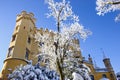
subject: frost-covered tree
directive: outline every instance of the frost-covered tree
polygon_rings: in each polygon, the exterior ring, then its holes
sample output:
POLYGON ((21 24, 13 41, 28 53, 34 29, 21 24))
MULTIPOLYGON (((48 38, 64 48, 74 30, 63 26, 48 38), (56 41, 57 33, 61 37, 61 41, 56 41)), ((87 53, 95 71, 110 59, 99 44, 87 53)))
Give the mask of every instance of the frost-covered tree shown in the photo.
POLYGON ((81 36, 79 37, 85 40, 87 37, 87 36, 91 34, 91 31, 84 29, 84 25, 83 27, 79 22, 79 17, 75 15, 70 4, 71 3, 64 0, 60 2, 56 2, 53 0, 46 0, 46 3, 48 4, 49 14, 48 12, 47 17, 53 17, 55 19, 56 23, 57 31, 54 35, 55 36, 50 37, 50 34, 41 34, 40 32, 36 33, 35 37, 37 42, 39 43, 40 49, 40 54, 46 54, 49 61, 52 66, 52 68, 57 70, 60 76, 60 80, 64 80, 70 78, 71 80, 72 73, 75 72, 81 73, 79 69, 79 72, 78 70, 82 64, 82 62, 80 65, 81 59, 79 58, 74 57, 75 53, 78 51, 80 51, 79 44, 75 44, 74 41, 76 36, 81 36), (70 49, 70 47, 71 45, 73 49, 70 49))
MULTIPOLYGON (((70 5, 70 2, 68 2, 64 0, 60 2, 56 2, 53 0, 46 0, 46 2, 48 5, 49 12, 47 15, 47 17, 52 17, 54 18, 56 22, 57 32, 52 32, 41 34, 38 29, 38 31, 35 35, 35 39, 38 44, 39 55, 38 56, 38 63, 40 62, 45 63, 44 67, 45 67, 45 73, 40 70, 42 69, 40 66, 40 68, 36 70, 36 68, 39 65, 35 66, 30 65, 32 67, 28 67, 25 71, 23 70, 25 66, 19 68, 12 73, 12 74, 8 77, 12 79, 14 74, 15 72, 15 76, 13 77, 16 77, 16 73, 19 74, 20 74, 20 78, 21 80, 21 75, 26 76, 22 78, 25 79, 31 80, 29 79, 35 80, 55 80, 57 79, 47 79, 50 74, 48 74, 50 70, 54 70, 58 72, 57 73, 55 71, 54 74, 56 74, 58 73, 58 78, 61 80, 83 80, 91 80, 89 76, 89 72, 90 72, 89 68, 84 64, 83 65, 82 60, 80 57, 80 53, 79 40, 75 37, 79 37, 78 36, 84 40, 89 36, 87 35, 91 35, 92 32, 84 28, 79 22, 79 17, 74 14, 70 5), (25 75, 25 72, 29 72, 27 73, 25 75), (45 77, 43 76, 40 75, 45 75, 45 77), (39 71, 38 73, 35 71, 39 71), (46 73, 47 70, 48 73, 46 73), (39 79, 38 77, 39 74, 39 79), (75 42, 76 41, 78 42, 75 42)), ((56 78, 54 75, 52 78, 56 78)), ((28 66, 30 66, 29 65, 25 65, 28 66)), ((18 75, 17 78, 19 78, 18 75)))
MULTIPOLYGON (((97 14, 99 15, 103 15, 109 12, 113 12, 119 10, 120 10, 120 0, 97 0, 96 3, 97 7, 96 8, 97 12, 98 10, 97 14)), ((115 19, 115 21, 120 21, 120 14, 118 14, 115 19)))

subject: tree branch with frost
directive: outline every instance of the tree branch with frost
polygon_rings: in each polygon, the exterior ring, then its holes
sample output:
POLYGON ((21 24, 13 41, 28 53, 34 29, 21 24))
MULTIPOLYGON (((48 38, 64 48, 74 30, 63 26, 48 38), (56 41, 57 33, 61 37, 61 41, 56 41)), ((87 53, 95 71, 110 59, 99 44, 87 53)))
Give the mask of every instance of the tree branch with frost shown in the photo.
POLYGON ((53 17, 55 20, 57 25, 58 33, 60 31, 60 27, 63 25, 61 25, 66 19, 67 21, 67 18, 71 17, 73 13, 72 11, 72 7, 70 6, 70 2, 67 2, 64 0, 61 2, 54 2, 54 0, 46 0, 46 2, 48 5, 49 13, 46 15, 49 17, 53 17))
MULTIPOLYGON (((119 10, 120 10, 120 0, 97 0, 96 2, 96 6, 97 14, 100 15, 105 16, 103 15, 109 12, 113 12, 119 10)), ((115 21, 119 21, 120 19, 120 15, 119 13, 117 17, 116 15, 115 21)))
POLYGON ((60 34, 59 32, 59 37, 56 32, 55 35, 51 37, 50 34, 46 34, 46 33, 41 35, 40 32, 37 32, 35 36, 36 41, 38 42, 40 54, 42 53, 43 55, 47 55, 45 54, 49 55, 50 63, 50 65, 54 65, 52 67, 52 69, 55 69, 56 67, 56 61, 57 59, 59 64, 61 71, 62 69, 62 74, 66 74, 64 75, 65 77, 63 78, 70 76, 70 74, 71 76, 74 69, 75 71, 74 66, 72 70, 71 67, 71 66, 75 64, 74 63, 80 62, 80 57, 79 60, 78 60, 74 58, 72 58, 74 53, 76 52, 74 51, 80 51, 79 46, 76 46, 80 44, 76 44, 72 42, 74 39, 76 34, 77 35, 81 35, 79 36, 83 39, 86 39, 89 34, 90 36, 91 32, 88 30, 84 29, 84 27, 83 26, 78 24, 79 23, 75 23, 73 24, 69 27, 64 27, 61 32, 60 34), (56 49, 55 48, 54 43, 58 41, 56 40, 59 39, 59 45, 58 44, 55 45, 58 45, 58 46, 57 50, 54 50, 56 49), (71 51, 68 47, 70 46, 73 46, 74 50, 71 51), (69 75, 67 76, 68 73, 64 71, 66 71, 66 69, 69 73, 69 75), (67 67, 64 67, 65 64, 67 64, 67 67), (55 51, 58 51, 57 52, 57 54, 56 56, 55 51), (67 62, 65 61, 67 58, 67 62), (47 45, 48 44, 50 45, 47 45), (72 62, 73 61, 75 62, 72 62))
MULTIPOLYGON (((81 39, 85 40, 88 36, 89 35, 93 34, 92 33, 92 32, 86 29, 83 28, 85 27, 81 25, 77 22, 73 23, 72 23, 70 27, 63 27, 62 31, 62 35, 63 39, 62 37, 63 41, 67 40, 68 40, 68 41, 73 39, 75 36, 76 35, 80 36, 81 39)), ((64 43, 65 42, 63 42, 63 43, 64 43)))
MULTIPOLYGON (((73 70, 75 69, 71 69, 70 66, 75 64, 73 63, 76 62, 78 64, 76 59, 74 59, 72 58, 74 53, 72 52, 76 51, 80 51, 80 48, 79 50, 76 48, 80 47, 76 45, 78 44, 73 43, 72 40, 74 40, 75 36, 75 35, 79 35, 81 38, 85 40, 87 37, 87 36, 91 34, 92 33, 88 30, 84 29, 84 27, 78 23, 77 22, 73 24, 72 23, 70 27, 66 27, 62 28, 62 30, 59 36, 57 35, 55 35, 58 33, 55 33, 54 37, 53 35, 53 38, 51 38, 50 34, 43 34, 41 35, 38 31, 37 34, 36 33, 35 38, 39 44, 37 45, 41 46, 38 48, 40 48, 40 52, 43 54, 45 54, 49 55, 50 62, 53 62, 49 64, 53 65, 55 65, 51 67, 55 69, 56 68, 55 63, 56 65, 56 57, 58 57, 59 63, 62 70, 63 71, 62 74, 66 73, 65 76, 66 78, 67 74, 68 73, 64 72, 64 68, 66 71, 66 68, 69 73, 69 71, 72 72, 72 71, 69 70, 73 70), (57 42, 57 39, 59 39, 59 45, 58 44, 55 45, 58 45, 58 46, 57 50, 56 50, 55 49, 54 42, 57 42), (71 53, 71 50, 67 48, 70 46, 73 46, 74 49, 71 53), (68 67, 63 67, 65 66, 63 65, 69 63, 71 63, 66 66, 68 67), (68 59, 67 62, 65 62, 66 56, 68 56, 67 59, 68 59), (56 51, 57 51, 57 55, 56 56, 55 51, 56 51), (75 62, 70 61, 72 60, 75 62), (47 45, 48 44, 50 45, 47 45)), ((71 75, 72 75, 72 73, 68 74, 71 75)), ((80 63, 80 60, 79 61, 80 63)))

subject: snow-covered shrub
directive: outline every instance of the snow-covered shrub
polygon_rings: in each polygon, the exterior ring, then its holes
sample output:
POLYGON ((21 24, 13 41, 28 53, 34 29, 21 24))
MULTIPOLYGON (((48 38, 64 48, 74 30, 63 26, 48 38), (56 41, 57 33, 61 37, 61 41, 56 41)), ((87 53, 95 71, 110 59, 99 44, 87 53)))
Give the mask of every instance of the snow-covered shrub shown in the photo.
POLYGON ((17 67, 16 70, 14 70, 10 75, 9 73, 8 79, 11 80, 59 80, 59 76, 56 71, 48 69, 48 68, 40 66, 40 65, 39 61, 36 65, 33 66, 31 63, 30 61, 30 63, 24 66, 22 66, 22 65, 17 67))
MULTIPOLYGON (((28 64, 24 66, 21 65, 16 68, 10 75, 9 73, 8 79, 11 80, 60 80, 60 76, 59 75, 55 70, 51 70, 51 69, 47 67, 48 65, 43 66, 45 67, 41 66, 40 65, 41 61, 42 63, 42 59, 39 59, 37 64, 33 66, 32 63, 31 59, 29 62, 28 60, 28 64)), ((66 60, 63 69, 64 70, 63 73, 65 76, 65 80, 91 80, 89 76, 90 69, 84 64, 78 64, 79 59, 73 60, 71 57, 71 60, 66 62, 66 60)), ((39 58, 41 58, 40 55, 39 58)))
POLYGON ((102 78, 99 80, 110 80, 107 78, 102 78))

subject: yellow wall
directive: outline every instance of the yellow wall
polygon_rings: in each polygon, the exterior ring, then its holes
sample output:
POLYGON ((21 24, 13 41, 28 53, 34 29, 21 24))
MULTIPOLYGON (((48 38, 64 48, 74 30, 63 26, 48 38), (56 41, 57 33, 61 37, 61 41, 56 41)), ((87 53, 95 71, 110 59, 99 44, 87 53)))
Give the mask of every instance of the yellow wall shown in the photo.
POLYGON ((104 73, 107 77, 108 78, 111 80, 116 80, 116 78, 114 74, 114 72, 109 72, 111 71, 105 72, 96 72, 94 67, 93 64, 89 63, 84 62, 86 63, 85 64, 89 67, 91 71, 90 75, 94 75, 94 80, 98 80, 102 78, 102 77, 104 73), (113 77, 110 76, 112 73, 113 77))
POLYGON ((34 35, 34 30, 36 29, 35 24, 35 19, 32 13, 27 13, 24 11, 19 15, 17 16, 15 28, 13 33, 12 38, 9 46, 8 53, 11 51, 13 51, 10 53, 12 53, 9 57, 7 53, 7 57, 5 61, 4 62, 4 63, 1 75, 0 76, 1 77, 5 79, 6 79, 7 76, 5 75, 8 75, 9 71, 8 70, 10 67, 13 71, 15 68, 15 67, 21 65, 19 64, 24 64, 22 65, 26 64, 25 53, 26 55, 26 49, 30 50, 29 51, 29 56, 33 57, 32 56, 31 51, 32 42, 33 44, 34 40, 31 40, 31 43, 28 44, 28 37, 33 38, 32 35, 34 35), (13 37, 14 36, 16 35, 16 37, 13 37), (13 48, 12 49, 12 50, 9 49, 13 48))
POLYGON ((24 60, 22 60, 18 58, 9 58, 5 60, 4 63, 2 71, 0 77, 1 78, 4 80, 7 80, 7 77, 10 72, 9 69, 13 70, 12 71, 18 66, 21 64, 24 65, 28 63, 24 60))

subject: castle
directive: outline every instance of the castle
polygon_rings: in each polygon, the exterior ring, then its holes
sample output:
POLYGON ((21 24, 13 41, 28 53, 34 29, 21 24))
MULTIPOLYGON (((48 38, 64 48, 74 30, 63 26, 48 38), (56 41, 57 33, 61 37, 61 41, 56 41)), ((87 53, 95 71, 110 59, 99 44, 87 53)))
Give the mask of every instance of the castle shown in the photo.
MULTIPOLYGON (((37 43, 36 43, 34 38, 36 31, 39 31, 42 35, 46 34, 50 34, 51 37, 56 34, 54 32, 47 30, 49 29, 44 30, 41 28, 42 29, 37 29, 35 25, 36 19, 34 18, 34 14, 32 13, 27 13, 26 11, 22 11, 21 14, 17 15, 15 28, 10 43, 8 50, 7 56, 5 60, 4 59, 4 64, 2 70, 0 74, 0 79, 5 80, 7 80, 7 75, 19 65, 22 64, 24 65, 28 63, 27 62, 26 60, 33 60, 33 64, 35 64, 37 62, 37 58, 36 58, 33 56, 38 54, 38 50, 37 46, 38 47, 37 43)), ((103 61, 105 65, 105 68, 101 68, 95 67, 94 66, 92 59, 90 55, 89 56, 88 60, 85 60, 82 55, 80 51, 78 51, 79 55, 79 56, 82 60, 84 64, 85 64, 89 67, 91 71, 90 75, 92 79, 93 80, 99 80, 104 77, 104 78, 108 78, 110 80, 116 80, 116 77, 112 66, 110 62, 110 59, 108 58, 104 58, 103 61)), ((75 40, 75 43, 79 45, 79 41, 77 40, 75 40)))

